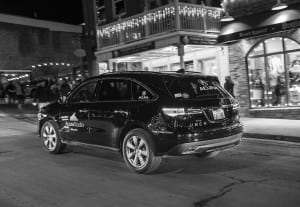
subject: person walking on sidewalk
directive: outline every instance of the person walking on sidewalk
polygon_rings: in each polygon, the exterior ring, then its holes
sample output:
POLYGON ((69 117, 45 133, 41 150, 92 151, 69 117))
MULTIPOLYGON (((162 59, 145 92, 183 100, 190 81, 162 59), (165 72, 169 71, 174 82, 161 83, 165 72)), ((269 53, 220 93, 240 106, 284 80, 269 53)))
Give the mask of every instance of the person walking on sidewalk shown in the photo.
POLYGON ((48 82, 47 80, 43 80, 39 85, 36 92, 36 98, 39 110, 50 103, 51 102, 51 98, 52 96, 50 88, 48 86, 48 82))
POLYGON ((0 104, 6 103, 5 102, 5 92, 3 84, 0 82, 0 104))
POLYGON ((11 81, 10 81, 5 90, 5 91, 8 96, 8 103, 10 104, 14 104, 16 96, 16 88, 13 82, 11 81))
POLYGON ((71 87, 66 78, 65 79, 64 77, 63 82, 60 87, 60 94, 63 101, 64 101, 67 95, 71 90, 71 87))
POLYGON ((25 94, 24 89, 20 82, 17 82, 16 85, 16 95, 18 103, 18 109, 21 110, 22 110, 22 105, 24 104, 25 98, 25 94))
POLYGON ((234 84, 230 76, 226 76, 225 79, 224 88, 234 97, 235 97, 234 94, 234 84))

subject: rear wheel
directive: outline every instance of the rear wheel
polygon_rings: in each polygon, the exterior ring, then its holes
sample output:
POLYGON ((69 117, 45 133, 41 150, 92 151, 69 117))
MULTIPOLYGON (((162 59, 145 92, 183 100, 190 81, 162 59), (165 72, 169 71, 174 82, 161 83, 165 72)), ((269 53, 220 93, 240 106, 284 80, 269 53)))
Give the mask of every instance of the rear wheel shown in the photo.
POLYGON ((152 139, 151 141, 151 136, 149 133, 142 129, 134 129, 130 131, 129 131, 125 137, 122 146, 122 151, 124 160, 127 166, 132 170, 138 173, 148 173, 153 172, 158 169, 160 165, 162 160, 160 156, 155 156, 154 153, 154 145, 152 139))
POLYGON ((53 154, 57 154, 63 152, 64 148, 65 150, 66 145, 61 142, 60 134, 58 128, 57 124, 54 121, 50 120, 44 123, 41 130, 41 134, 42 142, 44 147, 49 153, 53 154))

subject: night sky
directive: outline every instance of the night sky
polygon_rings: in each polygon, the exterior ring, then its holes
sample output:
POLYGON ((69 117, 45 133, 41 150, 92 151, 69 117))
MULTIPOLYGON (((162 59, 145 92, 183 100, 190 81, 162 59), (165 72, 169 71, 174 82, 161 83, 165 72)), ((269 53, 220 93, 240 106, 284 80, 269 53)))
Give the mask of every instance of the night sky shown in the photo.
POLYGON ((49 20, 66 23, 73 24, 79 24, 83 22, 82 5, 82 0, 0 0, 0 13, 10 14, 14 15, 23 16, 45 20, 49 20))

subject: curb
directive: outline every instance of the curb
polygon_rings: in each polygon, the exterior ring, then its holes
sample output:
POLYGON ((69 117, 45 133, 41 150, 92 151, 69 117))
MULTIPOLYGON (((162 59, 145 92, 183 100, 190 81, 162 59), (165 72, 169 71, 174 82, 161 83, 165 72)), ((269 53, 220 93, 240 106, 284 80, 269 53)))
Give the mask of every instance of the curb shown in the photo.
POLYGON ((269 140, 286 141, 292 142, 296 142, 300 143, 300 137, 291 136, 279 135, 264 134, 252 133, 243 133, 243 137, 248 138, 262 139, 269 140))

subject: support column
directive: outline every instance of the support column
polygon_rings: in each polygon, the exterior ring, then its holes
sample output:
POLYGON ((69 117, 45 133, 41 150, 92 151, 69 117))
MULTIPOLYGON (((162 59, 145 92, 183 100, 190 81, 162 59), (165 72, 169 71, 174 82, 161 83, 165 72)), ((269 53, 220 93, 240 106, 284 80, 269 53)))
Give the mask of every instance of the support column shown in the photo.
POLYGON ((180 69, 185 69, 184 56, 184 45, 181 43, 179 43, 178 45, 177 43, 178 55, 180 59, 180 69))
POLYGON ((91 0, 87 1, 86 0, 82 0, 83 10, 84 19, 85 23, 85 29, 84 38, 86 54, 89 76, 94 76, 98 74, 95 52, 97 49, 96 28, 96 12, 95 10, 96 6, 96 2, 95 0, 91 0))

